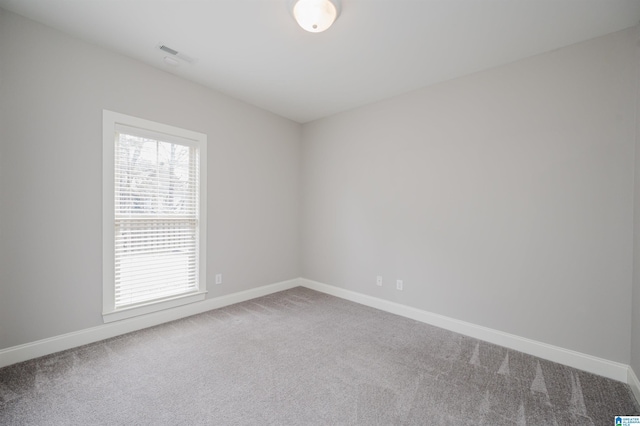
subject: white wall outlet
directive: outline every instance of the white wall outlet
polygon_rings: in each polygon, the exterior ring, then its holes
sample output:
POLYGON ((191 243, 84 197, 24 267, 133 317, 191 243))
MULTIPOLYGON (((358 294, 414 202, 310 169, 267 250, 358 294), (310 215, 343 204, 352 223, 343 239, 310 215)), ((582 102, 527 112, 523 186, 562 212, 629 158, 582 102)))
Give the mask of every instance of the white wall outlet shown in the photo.
POLYGON ((222 284, 222 274, 216 274, 215 277, 215 284, 222 284))
POLYGON ((401 280, 397 280, 396 285, 397 290, 403 290, 403 281, 401 280))
POLYGON ((376 285, 378 286, 382 286, 383 282, 382 280, 382 276, 377 276, 376 281, 376 285))

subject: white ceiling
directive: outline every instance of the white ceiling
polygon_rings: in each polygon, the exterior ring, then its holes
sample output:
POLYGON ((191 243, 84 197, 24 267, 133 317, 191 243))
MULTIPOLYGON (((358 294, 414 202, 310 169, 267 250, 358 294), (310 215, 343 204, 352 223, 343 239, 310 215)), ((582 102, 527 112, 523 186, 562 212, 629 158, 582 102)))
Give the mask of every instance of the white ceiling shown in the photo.
POLYGON ((551 50, 636 25, 640 20, 640 0, 342 0, 342 12, 333 27, 323 33, 309 34, 297 26, 288 9, 288 0, 0 0, 1 7, 232 96, 299 122, 306 122, 419 88, 551 50), (164 53, 157 48, 160 42, 194 59, 194 63, 171 67, 163 62, 164 53))

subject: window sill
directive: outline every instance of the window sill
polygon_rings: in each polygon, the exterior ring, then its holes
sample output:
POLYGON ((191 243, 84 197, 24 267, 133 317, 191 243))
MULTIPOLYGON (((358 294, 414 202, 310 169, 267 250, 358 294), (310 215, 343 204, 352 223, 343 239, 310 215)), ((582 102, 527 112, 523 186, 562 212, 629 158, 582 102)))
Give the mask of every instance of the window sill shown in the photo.
POLYGON ((151 313, 184 305, 204 300, 206 295, 206 291, 203 292, 193 293, 159 301, 116 310, 108 312, 103 312, 103 322, 108 323, 151 313))

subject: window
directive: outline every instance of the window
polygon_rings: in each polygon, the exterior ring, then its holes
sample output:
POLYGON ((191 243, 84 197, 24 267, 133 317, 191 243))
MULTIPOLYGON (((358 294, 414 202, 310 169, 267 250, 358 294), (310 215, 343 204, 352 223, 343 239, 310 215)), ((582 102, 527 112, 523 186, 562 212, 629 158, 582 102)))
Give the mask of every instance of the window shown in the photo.
POLYGON ((104 110, 103 115, 103 269, 103 316, 105 323, 205 299, 206 290, 206 135, 104 110))

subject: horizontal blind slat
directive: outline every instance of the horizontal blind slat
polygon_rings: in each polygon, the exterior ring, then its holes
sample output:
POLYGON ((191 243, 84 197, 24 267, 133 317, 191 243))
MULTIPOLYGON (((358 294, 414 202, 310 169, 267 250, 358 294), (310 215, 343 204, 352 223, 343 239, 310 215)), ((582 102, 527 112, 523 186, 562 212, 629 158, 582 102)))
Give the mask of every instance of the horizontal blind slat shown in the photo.
POLYGON ((116 276, 126 275, 129 281, 137 279, 147 276, 154 276, 161 273, 168 275, 174 273, 177 268, 181 267, 178 272, 182 273, 185 269, 183 268, 191 269, 191 268, 195 270, 196 261, 187 261, 181 265, 172 264, 159 266, 160 265, 154 264, 136 265, 131 267, 121 266, 115 269, 116 276), (149 266, 153 266, 153 270, 149 271, 149 266))
POLYGON ((175 287, 193 287, 194 285, 188 280, 194 275, 185 275, 184 280, 174 280, 169 278, 162 280, 156 280, 148 281, 144 283, 141 282, 137 284, 139 285, 123 286, 116 290, 116 294, 132 293, 164 288, 175 287))

